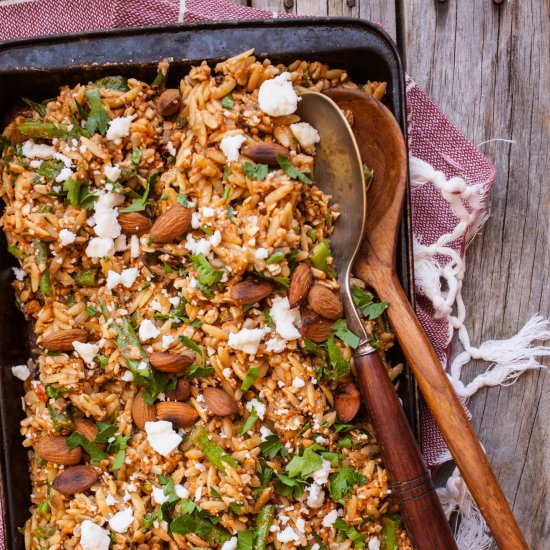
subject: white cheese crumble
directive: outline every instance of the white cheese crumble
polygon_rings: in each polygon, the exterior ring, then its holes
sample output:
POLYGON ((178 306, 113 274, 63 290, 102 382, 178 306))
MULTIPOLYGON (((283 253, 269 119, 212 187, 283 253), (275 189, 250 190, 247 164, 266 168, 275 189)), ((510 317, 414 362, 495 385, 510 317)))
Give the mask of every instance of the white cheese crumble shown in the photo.
POLYGON ((188 489, 184 487, 180 484, 176 484, 174 490, 175 488, 175 492, 179 499, 180 498, 188 498, 189 494, 189 493, 188 489))
POLYGON ((130 255, 132 259, 139 257, 140 253, 140 246, 139 237, 136 235, 132 235, 130 241, 130 255))
POLYGON ((263 420, 265 416, 266 412, 266 405, 256 399, 252 399, 252 400, 246 403, 246 409, 251 412, 253 408, 255 410, 260 420, 263 420))
POLYGON ((12 372, 13 375, 17 378, 23 381, 27 380, 28 379, 30 375, 30 371, 27 365, 18 365, 11 368, 12 372))
POLYGON ((231 368, 227 367, 222 370, 222 373, 225 378, 229 378, 233 373, 233 371, 231 368))
POLYGON ((304 380, 299 377, 296 377, 293 379, 292 386, 296 388, 301 388, 305 386, 305 384, 304 380))
POLYGON ((161 333, 159 331, 151 320, 145 319, 141 324, 139 328, 139 338, 143 343, 153 338, 155 338, 161 333))
POLYGON ((279 353, 283 352, 287 345, 287 341, 283 339, 276 335, 265 342, 266 351, 275 353, 279 353))
POLYGON ((169 500, 168 496, 164 494, 164 490, 163 488, 153 487, 152 489, 152 493, 153 499, 155 503, 161 505, 165 503, 165 502, 169 500))
POLYGON ((320 469, 313 473, 313 479, 315 483, 319 485, 327 484, 331 468, 331 463, 328 461, 323 459, 322 465, 320 469))
POLYGON ((121 377, 122 380, 128 382, 132 382, 134 379, 133 373, 131 371, 127 370, 125 370, 121 377))
POLYGON ((116 501, 113 495, 109 493, 105 499, 105 503, 109 506, 116 504, 116 501))
POLYGON ((368 544, 368 550, 380 550, 380 541, 378 538, 374 538, 370 540, 368 544))
POLYGON ((239 152, 240 148, 246 139, 243 135, 239 134, 238 135, 226 136, 221 140, 220 144, 220 148, 226 157, 228 162, 233 162, 238 160, 239 156, 239 152))
POLYGON ((249 329, 245 328, 236 333, 232 333, 229 335, 228 342, 229 347, 242 351, 250 355, 255 355, 258 349, 261 339, 271 330, 265 326, 264 328, 249 329))
POLYGON ((170 335, 163 335, 162 338, 162 345, 163 349, 166 349, 170 347, 170 346, 174 341, 174 337, 170 335))
POLYGON ((75 243, 74 242, 76 238, 76 234, 67 229, 62 229, 59 233, 59 240, 62 247, 67 246, 73 243, 75 243))
POLYGON ((300 99, 297 95, 291 83, 291 74, 288 72, 284 72, 272 79, 264 81, 260 87, 258 97, 260 109, 265 113, 271 116, 284 116, 292 114, 296 111, 298 102, 300 99))
POLYGON ((117 513, 113 515, 110 519, 108 523, 112 530, 118 533, 125 533, 134 521, 133 510, 129 507, 124 510, 117 513))
POLYGON ((261 426, 260 428, 261 440, 263 443, 267 438, 268 436, 273 435, 273 433, 269 428, 265 426, 261 426))
POLYGON ((198 212, 193 212, 191 218, 191 225, 193 229, 197 229, 200 228, 201 224, 201 214, 198 212))
POLYGON ((320 137, 319 133, 316 129, 306 122, 302 122, 296 123, 290 125, 292 131, 294 135, 302 147, 307 149, 314 148, 315 144, 320 143, 320 137))
POLYGON ((27 274, 26 273, 23 269, 16 267, 12 267, 12 270, 16 279, 19 281, 21 281, 25 278, 27 274))
POLYGON ((129 135, 131 123, 134 117, 134 115, 123 117, 118 117, 114 119, 109 122, 109 127, 106 134, 106 138, 109 140, 118 140, 129 135))
POLYGON ((255 258, 259 260, 261 260, 266 259, 269 255, 268 249, 262 248, 261 247, 257 249, 255 253, 255 258))
POLYGON ((103 169, 105 175, 107 179, 113 182, 117 181, 120 176, 122 170, 120 166, 118 165, 111 166, 107 165, 105 165, 103 169))
POLYGON ((127 288, 130 288, 134 283, 139 274, 138 268, 127 268, 120 273, 114 272, 116 271, 109 270, 107 276, 107 288, 111 290, 120 284, 121 284, 127 288))
POLYGON ((73 173, 73 172, 70 168, 64 167, 55 178, 55 182, 59 183, 63 182, 72 177, 73 173))
POLYGON ((100 237, 95 237, 90 240, 85 251, 86 255, 91 258, 99 258, 111 256, 115 251, 114 247, 114 243, 113 239, 102 238, 100 237))
POLYGON ((168 141, 167 145, 167 149, 171 156, 175 156, 177 155, 177 151, 175 147, 171 141, 168 141))
POLYGON ((307 506, 310 508, 315 509, 320 508, 323 504, 325 498, 325 494, 323 490, 320 486, 313 482, 309 487, 308 491, 307 506))
POLYGON ((224 543, 221 548, 221 550, 236 550, 237 548, 238 540, 236 535, 229 540, 224 543))
POLYGON ((188 234, 186 238, 185 246, 192 254, 196 255, 202 253, 206 256, 210 253, 212 245, 209 239, 204 238, 197 240, 194 239, 192 235, 188 234))
POLYGON ((200 210, 200 214, 205 218, 210 218, 214 217, 215 213, 216 213, 215 209, 208 207, 202 207, 200 210))
POLYGON ((81 535, 80 544, 83 550, 108 550, 111 542, 109 532, 95 523, 89 520, 84 520, 81 525, 81 535))
POLYGON ((277 536, 277 540, 284 543, 287 542, 299 542, 300 538, 298 534, 289 526, 287 526, 283 531, 278 533, 277 536))
POLYGON ((221 232, 217 229, 212 236, 210 236, 209 240, 210 244, 214 247, 216 247, 221 243, 222 239, 221 232))
POLYGON ((95 357, 99 351, 99 346, 95 344, 91 344, 77 341, 72 342, 73 347, 77 353, 88 365, 92 365, 95 357))
POLYGON ((154 422, 145 422, 145 429, 149 444, 154 450, 163 456, 167 456, 179 446, 183 438, 174 431, 171 422, 167 421, 158 421, 154 422))
POLYGON ((336 509, 332 509, 329 513, 325 515, 321 524, 325 527, 331 527, 334 523, 338 517, 338 514, 336 509))
POLYGON ((296 326, 301 322, 299 308, 290 309, 288 297, 275 297, 272 302, 272 306, 270 310, 270 314, 275 324, 276 331, 280 336, 286 340, 294 340, 300 338, 300 333, 296 326))

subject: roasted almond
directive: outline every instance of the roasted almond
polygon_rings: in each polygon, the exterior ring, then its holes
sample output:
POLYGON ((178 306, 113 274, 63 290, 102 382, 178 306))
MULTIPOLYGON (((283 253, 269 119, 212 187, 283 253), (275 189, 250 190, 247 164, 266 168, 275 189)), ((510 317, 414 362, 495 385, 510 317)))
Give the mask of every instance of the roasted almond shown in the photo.
POLYGON ((134 398, 132 406, 132 415, 133 421, 137 428, 144 431, 146 422, 152 422, 156 421, 156 409, 154 405, 148 405, 143 398, 143 390, 141 390, 134 398))
POLYGON ((232 287, 229 292, 230 298, 236 302, 242 305, 252 304, 257 302, 271 294, 274 288, 274 285, 268 281, 262 280, 253 280, 249 279, 241 282, 232 287))
POLYGON ((170 391, 165 392, 166 399, 172 401, 183 401, 187 400, 191 392, 191 388, 190 383, 186 380, 180 377, 177 381, 175 389, 170 391))
POLYGON ((310 308, 316 313, 328 319, 335 320, 339 319, 343 317, 343 305, 339 298, 329 289, 322 285, 318 284, 313 286, 308 295, 308 303, 310 308))
POLYGON ((356 415, 360 407, 361 401, 360 392, 353 383, 340 384, 336 391, 335 398, 335 408, 337 415, 339 421, 343 423, 351 422, 356 415))
POLYGON ((238 412, 237 406, 233 398, 224 391, 218 388, 208 387, 203 392, 203 396, 208 409, 214 414, 218 416, 229 416, 238 412))
POLYGON ((293 308, 299 305, 308 293, 313 283, 313 275, 310 267, 306 262, 302 262, 297 265, 294 271, 291 278, 288 294, 289 304, 291 308, 293 308))
POLYGON ((70 351, 74 349, 72 343, 75 341, 85 342, 88 337, 87 331, 82 329, 67 329, 65 330, 59 330, 43 337, 40 343, 42 347, 51 351, 70 351))
POLYGON ((179 89, 165 89, 160 95, 158 99, 157 109, 160 115, 164 117, 170 116, 174 114, 179 110, 181 102, 181 95, 179 89))
POLYGON ((178 203, 167 210, 155 221, 150 231, 149 236, 154 243, 159 244, 165 244, 173 241, 189 229, 191 222, 191 217, 192 213, 190 209, 184 207, 178 203))
POLYGON ((153 352, 149 358, 151 365, 160 371, 171 373, 182 373, 193 363, 194 359, 189 356, 184 354, 178 355, 167 352, 153 352))
POLYGON ((92 421, 82 418, 78 418, 74 420, 75 429, 74 431, 82 435, 89 441, 93 441, 96 437, 99 431, 96 425, 92 421))
POLYGON ((274 143, 257 142, 252 144, 247 145, 241 149, 241 154, 249 158, 257 163, 272 165, 278 165, 277 158, 278 155, 289 156, 289 150, 280 144, 274 143))
POLYGON ((300 333, 305 337, 317 343, 325 342, 329 337, 332 332, 332 321, 312 312, 307 313, 302 315, 301 320, 300 333))
POLYGON ((197 420, 199 416, 195 408, 188 404, 175 401, 166 401, 157 403, 156 408, 158 420, 170 421, 175 429, 183 428, 191 425, 197 420))
POLYGON ((98 475, 96 471, 92 466, 86 465, 79 465, 70 467, 61 472, 54 480, 52 484, 52 487, 59 492, 65 495, 71 495, 83 492, 90 488, 98 479, 98 475))
POLYGON ((83 453, 81 447, 76 447, 71 450, 70 451, 67 445, 67 438, 62 436, 49 436, 41 438, 34 443, 34 449, 36 454, 41 458, 51 463, 65 465, 72 465, 77 464, 81 461, 83 453))
POLYGON ((119 213, 118 217, 118 221, 124 234, 131 235, 140 235, 150 230, 152 223, 148 217, 138 212, 128 212, 124 213, 119 213))

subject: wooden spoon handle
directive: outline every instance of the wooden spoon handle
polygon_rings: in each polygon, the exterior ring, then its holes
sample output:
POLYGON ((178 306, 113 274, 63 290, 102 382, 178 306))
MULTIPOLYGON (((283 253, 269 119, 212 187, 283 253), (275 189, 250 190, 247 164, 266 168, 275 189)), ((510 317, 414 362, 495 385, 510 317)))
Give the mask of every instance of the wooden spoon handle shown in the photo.
POLYGON ((467 485, 501 550, 528 550, 528 546, 508 504, 487 457, 445 372, 436 353, 421 326, 405 294, 395 273, 381 263, 377 263, 374 254, 369 257, 368 264, 363 260, 356 263, 356 274, 375 290, 380 299, 389 302, 387 313, 401 347, 410 365, 420 390, 467 485))
POLYGON ((391 482, 392 491, 396 495, 407 532, 417 550, 452 550, 457 548, 454 538, 411 429, 382 361, 376 352, 362 352, 360 346, 354 357, 360 389, 374 429, 391 482))

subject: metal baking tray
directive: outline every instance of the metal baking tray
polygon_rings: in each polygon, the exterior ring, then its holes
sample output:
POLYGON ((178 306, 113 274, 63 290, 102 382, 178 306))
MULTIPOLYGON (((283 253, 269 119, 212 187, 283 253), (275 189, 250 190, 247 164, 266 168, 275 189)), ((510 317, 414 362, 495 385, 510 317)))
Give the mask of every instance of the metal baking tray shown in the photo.
MULTIPOLYGON (((194 64, 206 60, 213 63, 255 47, 255 55, 261 58, 269 56, 273 61, 287 63, 295 59, 318 60, 329 64, 334 68, 345 68, 358 83, 368 80, 388 81, 388 91, 384 101, 395 116, 406 137, 406 117, 404 73, 396 46, 384 31, 369 22, 347 18, 302 18, 175 25, 94 32, 80 35, 63 35, 20 40, 0 44, 0 122, 3 126, 21 105, 21 97, 30 97, 37 100, 55 96, 59 86, 94 80, 109 74, 121 74, 149 81, 154 78, 158 61, 170 57, 173 61, 169 75, 174 82, 194 64)), ((31 352, 32 330, 15 304, 14 292, 10 285, 15 260, 7 252, 6 242, 3 232, 0 236, 0 393, 1 464, 0 487, 7 550, 24 549, 23 538, 16 529, 27 520, 30 501, 30 483, 27 465, 27 451, 23 447, 18 425, 23 414, 21 407, 22 383, 12 375, 10 366, 25 363, 31 352)), ((410 205, 407 197, 402 220, 399 245, 397 250, 398 272, 407 295, 413 300, 413 283, 410 205)), ((400 381, 400 397, 409 420, 418 435, 417 389, 407 365, 400 381)), ((393 361, 403 361, 397 348, 391 352, 393 361)))

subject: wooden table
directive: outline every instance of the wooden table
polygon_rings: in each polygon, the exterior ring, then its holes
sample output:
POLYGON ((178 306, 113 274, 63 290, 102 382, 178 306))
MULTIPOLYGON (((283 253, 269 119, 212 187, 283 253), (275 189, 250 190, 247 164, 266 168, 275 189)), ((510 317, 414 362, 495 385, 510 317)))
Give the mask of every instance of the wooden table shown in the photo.
MULTIPOLYGON (((380 22, 399 45, 408 71, 436 102, 459 129, 475 144, 498 138, 515 142, 495 141, 479 146, 497 168, 497 179, 490 204, 490 218, 468 251, 468 268, 463 291, 468 313, 467 323, 473 346, 488 339, 506 338, 516 333, 531 316, 538 312, 548 317, 550 313, 550 241, 549 237, 550 183, 548 157, 550 153, 549 2, 542 0, 255 0, 247 2, 242 3, 272 11, 306 15, 350 16, 380 22)), ((474 424, 532 550, 550 549, 549 495, 550 463, 550 377, 545 369, 524 374, 514 386, 481 389, 469 402, 474 424)), ((464 369, 463 378, 466 382, 487 366, 475 363, 464 369)), ((454 353, 461 351, 458 341, 454 353)))

